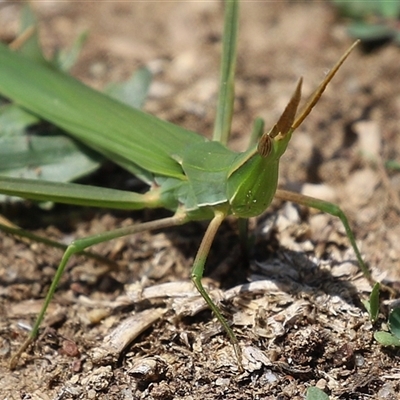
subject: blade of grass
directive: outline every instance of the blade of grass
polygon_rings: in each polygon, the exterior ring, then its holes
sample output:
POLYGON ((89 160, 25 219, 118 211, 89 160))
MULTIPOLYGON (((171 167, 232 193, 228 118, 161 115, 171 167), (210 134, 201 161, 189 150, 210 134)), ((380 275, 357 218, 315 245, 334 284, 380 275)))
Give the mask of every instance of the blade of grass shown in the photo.
POLYGON ((226 145, 229 137, 233 112, 234 100, 234 81, 236 66, 237 43, 238 25, 238 19, 239 5, 237 0, 226 0, 225 5, 226 9, 224 25, 224 41, 220 76, 219 93, 217 107, 216 120, 214 125, 213 140, 218 141, 226 145))

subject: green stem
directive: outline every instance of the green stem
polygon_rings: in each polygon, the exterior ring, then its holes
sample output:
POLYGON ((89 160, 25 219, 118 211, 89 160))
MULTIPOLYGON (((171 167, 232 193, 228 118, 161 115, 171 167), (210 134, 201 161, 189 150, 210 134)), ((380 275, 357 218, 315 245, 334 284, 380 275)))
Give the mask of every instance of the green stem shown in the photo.
POLYGON ((237 49, 238 17, 239 9, 238 0, 225 0, 225 15, 223 39, 223 49, 220 76, 219 94, 218 99, 216 118, 213 135, 213 140, 218 141, 226 145, 229 137, 233 112, 234 100, 234 80, 236 67, 237 49))

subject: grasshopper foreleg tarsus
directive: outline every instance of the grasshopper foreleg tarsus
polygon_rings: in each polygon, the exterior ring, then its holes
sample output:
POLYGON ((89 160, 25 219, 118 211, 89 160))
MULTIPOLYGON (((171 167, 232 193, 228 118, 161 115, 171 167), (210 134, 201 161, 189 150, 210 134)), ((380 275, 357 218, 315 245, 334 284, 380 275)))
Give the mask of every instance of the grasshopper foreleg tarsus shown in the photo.
POLYGON ((50 287, 47 293, 42 307, 37 317, 28 339, 23 344, 10 361, 10 368, 13 369, 15 368, 21 355, 34 340, 37 337, 39 329, 42 323, 47 309, 54 295, 55 291, 62 276, 66 266, 73 255, 81 253, 88 247, 114 239, 132 234, 175 226, 181 225, 187 222, 186 214, 179 211, 174 216, 154 221, 147 222, 140 224, 124 227, 116 230, 95 235, 73 241, 67 248, 58 267, 50 287))

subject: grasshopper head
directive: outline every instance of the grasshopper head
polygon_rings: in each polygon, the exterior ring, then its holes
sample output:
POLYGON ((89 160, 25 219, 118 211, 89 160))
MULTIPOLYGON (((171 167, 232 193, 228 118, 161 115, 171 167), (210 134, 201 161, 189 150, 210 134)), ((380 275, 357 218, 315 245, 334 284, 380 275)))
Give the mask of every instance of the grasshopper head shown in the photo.
POLYGON ((239 217, 246 218, 259 215, 269 206, 275 194, 277 186, 278 176, 279 160, 285 151, 290 140, 293 130, 293 124, 301 96, 301 90, 302 80, 300 79, 292 97, 278 121, 269 132, 264 133, 260 139, 255 152, 250 152, 248 157, 244 156, 244 161, 232 172, 228 178, 228 197, 231 207, 231 212, 239 217))
POLYGON ((294 130, 299 127, 319 100, 326 87, 359 41, 356 41, 343 55, 325 77, 318 87, 311 95, 301 111, 296 115, 301 95, 301 78, 292 97, 279 120, 269 132, 262 135, 256 150, 245 153, 231 171, 228 177, 227 193, 232 214, 245 218, 259 215, 269 206, 276 192, 278 176, 279 160, 285 151, 294 130))

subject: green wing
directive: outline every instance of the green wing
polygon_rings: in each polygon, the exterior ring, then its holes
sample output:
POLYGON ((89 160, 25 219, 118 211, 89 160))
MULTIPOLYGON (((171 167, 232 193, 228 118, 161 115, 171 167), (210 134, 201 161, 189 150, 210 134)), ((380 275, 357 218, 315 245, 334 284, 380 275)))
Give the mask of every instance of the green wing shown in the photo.
POLYGON ((12 100, 29 111, 60 127, 73 136, 91 147, 108 156, 115 155, 122 164, 132 164, 132 170, 138 167, 154 174, 184 179, 181 167, 173 158, 182 154, 188 145, 206 140, 202 136, 123 104, 86 86, 69 76, 54 70, 51 66, 33 62, 10 50, 4 45, 0 44, 0 94, 12 100))

